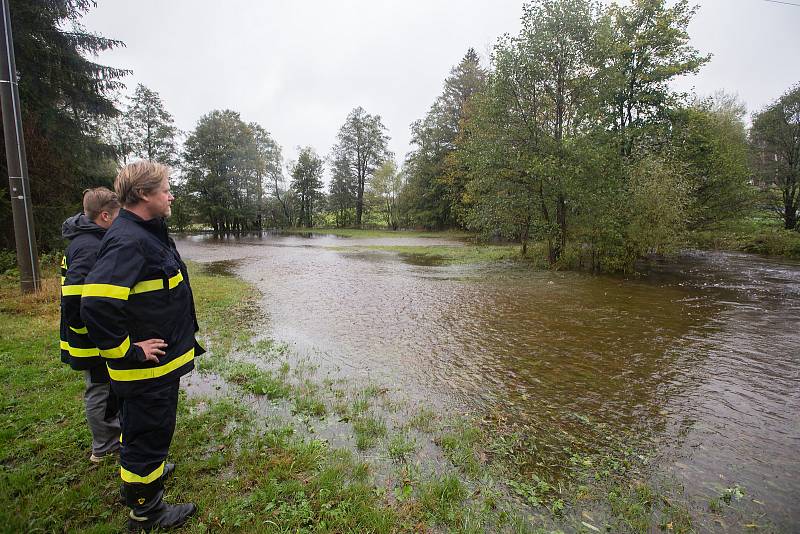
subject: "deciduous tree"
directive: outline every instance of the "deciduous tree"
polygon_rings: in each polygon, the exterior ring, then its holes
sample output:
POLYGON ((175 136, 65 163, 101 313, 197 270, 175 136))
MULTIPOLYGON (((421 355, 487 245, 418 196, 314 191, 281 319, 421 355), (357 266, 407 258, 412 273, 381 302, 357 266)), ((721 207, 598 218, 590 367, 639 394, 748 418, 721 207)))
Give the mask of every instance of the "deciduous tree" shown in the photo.
POLYGON ((347 185, 355 190, 355 224, 361 226, 364 207, 364 195, 365 187, 377 168, 385 161, 391 157, 391 153, 388 148, 388 135, 379 115, 370 115, 362 107, 356 107, 349 115, 340 129, 337 137, 338 143, 333 147, 332 158, 335 162, 334 167, 340 178, 348 180, 352 185, 347 185))
POLYGON ((798 211, 800 207, 800 84, 789 90, 773 103, 754 116, 750 134, 756 156, 756 163, 762 183, 770 194, 771 209, 782 218, 785 229, 795 229, 798 225, 798 211))

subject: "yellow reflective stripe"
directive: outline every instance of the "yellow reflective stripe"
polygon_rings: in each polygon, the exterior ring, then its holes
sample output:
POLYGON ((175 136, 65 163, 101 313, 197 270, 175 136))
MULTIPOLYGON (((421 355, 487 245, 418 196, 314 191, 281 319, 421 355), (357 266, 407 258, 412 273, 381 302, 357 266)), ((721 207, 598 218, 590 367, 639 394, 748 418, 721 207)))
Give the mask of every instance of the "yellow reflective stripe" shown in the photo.
POLYGON ((183 282, 183 277, 182 272, 179 271, 178 274, 170 278, 168 282, 170 290, 175 288, 182 280, 183 282))
POLYGON ((166 375, 185 364, 193 360, 194 356, 194 347, 188 351, 188 352, 164 365, 145 369, 135 369, 123 370, 113 369, 109 366, 109 374, 112 380, 119 381, 131 381, 151 379, 166 375))
POLYGON ((100 350, 100 355, 106 358, 115 359, 123 358, 127 352, 130 347, 130 337, 126 337, 124 341, 118 346, 113 348, 100 350))
POLYGON ((158 279, 154 280, 149 280, 140 282, 135 285, 131 290, 130 294, 137 294, 146 292, 155 291, 163 289, 164 285, 162 279, 158 279))
POLYGON ((99 356, 99 350, 96 348, 78 348, 70 346, 67 341, 61 340, 60 343, 60 348, 67 351, 71 356, 80 358, 83 357, 92 357, 99 356))
POLYGON ((81 296, 85 286, 77 284, 78 285, 62 285, 61 290, 62 296, 81 296))
POLYGON ((65 276, 61 276, 61 285, 63 286, 65 282, 66 278, 65 276))
POLYGON ((148 484, 160 478, 163 474, 165 466, 165 462, 163 462, 152 472, 145 476, 140 476, 120 466, 120 472, 122 480, 127 483, 137 483, 148 484))
POLYGON ((105 297, 123 300, 127 300, 130 292, 130 289, 126 287, 108 284, 85 284, 83 287, 82 297, 105 297))
MULTIPOLYGON (((155 279, 153 280, 148 280, 137 283, 131 290, 129 294, 140 294, 142 293, 160 290, 164 288, 164 284, 163 279, 155 279)), ((168 279, 168 284, 169 289, 173 289, 183 281, 183 276, 181 272, 178 272, 178 274, 168 279)))
POLYGON ((71 326, 68 328, 74 332, 78 334, 88 334, 88 331, 86 327, 79 328, 75 328, 71 326))

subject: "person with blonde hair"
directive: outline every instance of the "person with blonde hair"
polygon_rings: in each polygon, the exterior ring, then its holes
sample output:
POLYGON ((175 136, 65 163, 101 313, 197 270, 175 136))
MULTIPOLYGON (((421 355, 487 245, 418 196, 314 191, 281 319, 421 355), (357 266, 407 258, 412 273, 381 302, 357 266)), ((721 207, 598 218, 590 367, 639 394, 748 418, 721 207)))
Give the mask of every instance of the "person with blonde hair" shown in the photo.
POLYGON ((172 196, 169 184, 169 170, 166 166, 148 161, 139 161, 123 167, 115 181, 115 190, 123 208, 103 240, 94 267, 87 277, 81 299, 81 314, 92 340, 107 364, 112 387, 121 402, 121 423, 120 470, 126 503, 130 510, 127 528, 132 531, 175 528, 186 522, 196 511, 194 503, 171 505, 163 501, 164 479, 175 467, 166 461, 175 428, 180 378, 193 370, 195 357, 205 352, 196 341, 197 324, 192 292, 186 267, 168 233, 165 220, 171 213, 172 196))
POLYGON ((61 299, 60 342, 61 360, 76 370, 83 371, 86 386, 84 396, 86 418, 92 437, 92 450, 89 460, 98 464, 105 457, 117 452, 119 445, 120 426, 117 400, 110 387, 108 371, 96 345, 89 339, 86 328, 80 317, 80 306, 84 280, 95 263, 101 240, 119 212, 120 206, 115 193, 104 187, 97 187, 83 191, 83 211, 65 220, 62 226, 62 235, 69 243, 61 262, 61 299))

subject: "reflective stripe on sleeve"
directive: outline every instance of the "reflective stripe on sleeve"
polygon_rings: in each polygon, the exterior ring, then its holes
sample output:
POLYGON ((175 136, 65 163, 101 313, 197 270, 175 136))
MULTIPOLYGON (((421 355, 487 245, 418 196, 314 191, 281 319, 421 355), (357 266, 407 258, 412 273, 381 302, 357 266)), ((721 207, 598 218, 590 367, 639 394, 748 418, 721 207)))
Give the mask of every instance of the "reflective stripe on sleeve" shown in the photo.
POLYGON ((162 279, 157 279, 155 280, 149 280, 140 282, 134 285, 129 294, 137 294, 159 290, 164 288, 164 284, 162 279))
POLYGON ((62 296, 81 296, 83 291, 84 285, 62 285, 61 292, 62 296))
POLYGON ((107 349, 100 349, 100 355, 106 358, 115 359, 123 358, 128 351, 130 347, 130 338, 129 336, 118 346, 113 348, 107 349))
POLYGON ((148 484, 160 478, 163 474, 165 466, 165 462, 163 462, 152 472, 145 476, 141 476, 129 471, 123 467, 120 467, 120 472, 122 480, 127 483, 137 483, 148 484))
POLYGON ((175 288, 178 284, 183 281, 183 277, 182 272, 179 271, 178 274, 170 278, 168 282, 170 290, 175 288))
POLYGON ((130 292, 130 288, 108 284, 85 284, 83 287, 82 297, 105 297, 123 300, 127 300, 130 292))
POLYGON ((75 328, 71 326, 68 328, 74 332, 78 334, 82 334, 84 335, 88 334, 88 331, 86 327, 79 328, 75 328))
POLYGON ((68 352, 70 356, 78 358, 91 357, 95 357, 100 355, 99 349, 95 348, 78 348, 70 346, 67 341, 61 340, 60 343, 60 348, 68 352))
POLYGON ((166 375, 171 372, 194 359, 194 347, 186 353, 164 365, 160 366, 143 369, 135 369, 121 370, 108 368, 111 379, 117 381, 131 381, 151 379, 166 375))
MULTIPOLYGON (((155 279, 153 280, 148 280, 137 283, 130 291, 130 295, 144 293, 164 289, 164 283, 163 279, 155 279)), ((168 279, 167 285, 170 290, 178 286, 183 279, 183 274, 179 271, 176 275, 168 279)))

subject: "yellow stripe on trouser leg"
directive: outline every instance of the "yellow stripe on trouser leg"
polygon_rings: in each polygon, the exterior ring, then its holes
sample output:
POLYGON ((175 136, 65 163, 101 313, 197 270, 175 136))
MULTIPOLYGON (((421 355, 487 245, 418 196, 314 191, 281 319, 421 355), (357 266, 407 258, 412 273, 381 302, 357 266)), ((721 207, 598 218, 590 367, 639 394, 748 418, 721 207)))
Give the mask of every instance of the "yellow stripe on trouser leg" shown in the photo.
POLYGON ((163 474, 165 466, 165 462, 163 462, 152 472, 145 476, 141 476, 129 471, 123 467, 120 467, 120 472, 122 480, 127 483, 135 483, 148 484, 160 478, 163 474))

